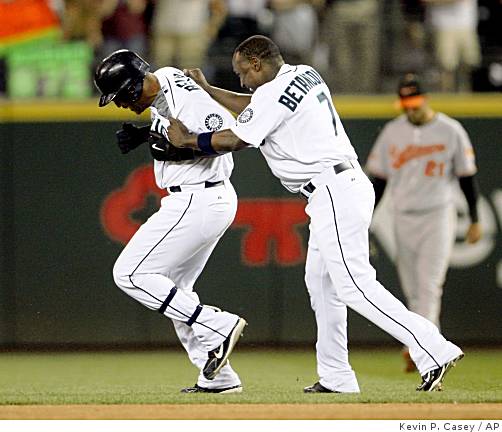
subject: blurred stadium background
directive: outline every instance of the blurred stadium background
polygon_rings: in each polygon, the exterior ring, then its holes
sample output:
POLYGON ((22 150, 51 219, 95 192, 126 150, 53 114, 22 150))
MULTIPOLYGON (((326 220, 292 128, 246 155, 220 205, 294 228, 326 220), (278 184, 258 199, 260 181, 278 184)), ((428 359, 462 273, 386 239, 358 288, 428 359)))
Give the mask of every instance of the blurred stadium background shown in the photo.
MULTIPOLYGON (((370 73, 338 84, 328 36, 335 1, 288 2, 300 4, 300 12, 288 9, 287 1, 97 1, 0 0, 0 306, 0 350, 161 347, 176 343, 176 335, 165 319, 133 302, 114 286, 110 270, 124 243, 156 207, 161 193, 154 187, 147 148, 122 157, 116 148, 114 132, 123 120, 139 120, 113 107, 98 110, 92 79, 93 66, 112 46, 136 46, 153 65, 201 66, 214 83, 234 88, 238 83, 229 69, 232 49, 248 32, 274 35, 288 23, 307 41, 301 52, 287 52, 286 59, 312 62, 332 85, 336 106, 363 163, 381 125, 397 114, 393 106, 396 81, 402 73, 411 70, 420 72, 430 88, 432 106, 460 120, 469 132, 477 154, 481 192, 480 215, 486 236, 478 245, 466 247, 461 236, 467 223, 464 203, 459 200, 459 232, 443 297, 442 329, 447 336, 461 344, 498 347, 502 344, 502 198, 500 162, 502 158, 502 37, 500 32, 502 1, 479 0, 477 31, 482 50, 482 62, 470 71, 458 70, 455 88, 442 92, 441 72, 433 56, 427 22, 421 2, 378 1, 368 17, 357 21, 372 32, 364 47, 353 47, 353 54, 376 52, 376 59, 361 58, 356 68, 370 73), (206 45, 194 47, 192 60, 184 47, 175 49, 171 62, 157 63, 170 50, 157 47, 159 36, 173 37, 196 31, 197 38, 205 37, 206 45), (136 28, 141 43, 136 45, 111 30, 136 28), (190 23, 193 17, 198 28, 184 29, 180 22, 190 23), (187 64, 197 58, 201 63, 187 64)), ((203 302, 221 306, 244 316, 250 323, 242 343, 251 346, 314 345, 315 325, 303 279, 307 226, 303 200, 284 191, 258 153, 250 150, 235 155, 236 167, 232 178, 240 199, 237 220, 218 245, 196 287, 203 302)), ((385 230, 385 214, 376 214, 372 260, 383 283, 398 297, 402 298, 392 260, 392 244, 385 230)), ((362 318, 351 313, 349 324, 350 344, 396 346, 396 342, 362 318)))

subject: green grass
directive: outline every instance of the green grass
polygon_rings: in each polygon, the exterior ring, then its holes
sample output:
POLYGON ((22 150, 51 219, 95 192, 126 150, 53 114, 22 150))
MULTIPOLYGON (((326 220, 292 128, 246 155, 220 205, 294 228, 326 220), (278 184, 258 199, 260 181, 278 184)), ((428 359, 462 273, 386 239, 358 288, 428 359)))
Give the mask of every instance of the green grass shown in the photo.
POLYGON ((178 404, 201 403, 324 403, 342 402, 373 403, 417 402, 424 403, 452 402, 465 403, 502 402, 502 350, 466 350, 466 356, 445 380, 444 392, 420 393, 414 390, 420 379, 418 374, 404 374, 399 350, 351 350, 351 363, 357 374, 361 390, 359 395, 306 395, 302 393, 303 386, 311 384, 316 380, 315 361, 314 353, 300 350, 255 351, 240 349, 232 355, 232 365, 239 372, 245 388, 243 394, 227 395, 185 395, 178 393, 181 388, 195 383, 197 372, 182 351, 109 353, 0 353, 0 404, 75 404, 174 403, 178 404))

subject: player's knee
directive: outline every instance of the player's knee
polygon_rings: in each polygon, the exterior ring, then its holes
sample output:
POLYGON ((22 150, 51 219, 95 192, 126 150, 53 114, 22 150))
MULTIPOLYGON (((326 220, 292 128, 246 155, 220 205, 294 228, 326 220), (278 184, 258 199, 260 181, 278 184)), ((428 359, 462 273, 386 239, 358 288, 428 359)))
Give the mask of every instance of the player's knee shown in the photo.
POLYGON ((344 284, 339 287, 341 288, 337 290, 339 299, 341 302, 347 305, 351 304, 355 301, 358 301, 365 288, 367 288, 367 286, 359 281, 357 282, 350 278, 346 280, 339 281, 344 284))
POLYGON ((123 289, 129 287, 131 283, 130 278, 130 273, 121 262, 119 258, 116 262, 113 268, 113 278, 115 283, 119 288, 123 289))

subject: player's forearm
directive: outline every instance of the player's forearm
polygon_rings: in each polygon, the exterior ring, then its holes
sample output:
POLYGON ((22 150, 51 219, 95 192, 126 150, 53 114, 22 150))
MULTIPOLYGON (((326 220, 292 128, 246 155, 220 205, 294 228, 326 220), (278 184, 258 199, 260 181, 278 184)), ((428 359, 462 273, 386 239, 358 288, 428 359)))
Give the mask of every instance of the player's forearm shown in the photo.
POLYGON ((460 187, 466 199, 468 205, 470 218, 472 223, 477 223, 478 221, 477 203, 479 194, 476 180, 475 180, 474 176, 468 176, 466 177, 460 177, 459 180, 460 187))
POLYGON ((230 130, 225 130, 213 133, 193 134, 185 136, 181 145, 182 147, 186 147, 205 152, 207 154, 214 152, 213 154, 218 154, 241 150, 249 145, 243 141, 230 130))
POLYGON ((218 132, 212 134, 211 141, 211 146, 216 152, 221 153, 236 151, 240 150, 249 146, 246 142, 243 141, 237 136, 229 129, 218 132))
POLYGON ((195 158, 213 158, 221 156, 222 155, 217 153, 215 154, 207 154, 199 150, 193 150, 193 151, 195 158))
POLYGON ((216 87, 210 86, 204 89, 210 94, 210 96, 226 108, 231 111, 237 114, 241 113, 244 109, 250 103, 251 99, 250 95, 238 93, 216 87))

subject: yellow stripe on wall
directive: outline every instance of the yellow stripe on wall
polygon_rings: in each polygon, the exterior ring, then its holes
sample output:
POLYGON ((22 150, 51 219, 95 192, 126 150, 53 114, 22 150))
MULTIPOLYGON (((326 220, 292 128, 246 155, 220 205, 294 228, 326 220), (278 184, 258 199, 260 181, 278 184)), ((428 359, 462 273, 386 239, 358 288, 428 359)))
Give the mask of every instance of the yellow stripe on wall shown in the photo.
MULTIPOLYGON (((33 101, 0 101, 0 123, 32 122, 71 122, 94 121, 149 120, 148 111, 139 116, 125 109, 119 109, 112 104, 103 108, 98 108, 96 99, 75 102, 55 100, 33 101)), ((488 94, 436 95, 429 95, 431 107, 454 117, 502 117, 502 94, 498 93, 488 94)), ((380 95, 376 96, 334 96, 335 105, 342 119, 361 118, 393 118, 401 112, 395 106, 396 97, 388 95, 380 95)))
MULTIPOLYGON (((498 93, 486 93, 482 94, 468 94, 448 95, 432 94, 428 96, 430 105, 434 109, 445 113, 454 117, 502 117, 502 94, 498 93)), ((400 109, 396 107, 397 97, 388 95, 382 96, 341 96, 332 98, 342 119, 347 118, 391 118, 401 113, 400 109)))
POLYGON ((102 108, 98 108, 98 99, 94 100, 89 100, 73 102, 57 100, 31 101, 8 101, 0 102, 0 122, 6 123, 23 122, 74 122, 128 120, 149 119, 148 111, 144 113, 139 117, 128 110, 116 108, 113 104, 102 108))

